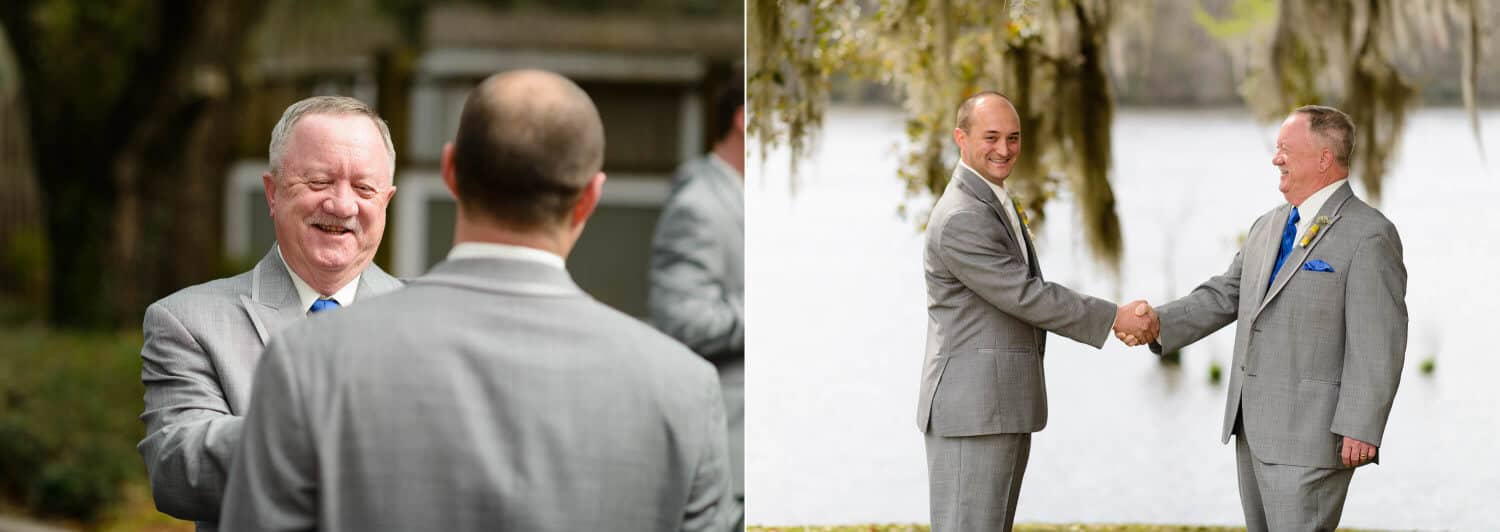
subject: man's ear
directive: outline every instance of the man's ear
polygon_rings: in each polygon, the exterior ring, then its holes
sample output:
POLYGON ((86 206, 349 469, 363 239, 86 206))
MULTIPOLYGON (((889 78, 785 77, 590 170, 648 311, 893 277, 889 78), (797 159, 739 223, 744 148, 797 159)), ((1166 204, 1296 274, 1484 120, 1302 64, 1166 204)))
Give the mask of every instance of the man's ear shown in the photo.
POLYGON ((453 198, 458 199, 459 195, 456 183, 456 175, 453 158, 455 147, 451 141, 444 145, 440 159, 440 171, 443 182, 453 198))
POLYGON ((275 187, 276 189, 275 179, 270 172, 268 172, 263 174, 263 185, 268 208, 271 215, 274 219, 275 203, 275 187))
POLYGON ((583 189, 577 202, 574 206, 570 218, 570 229, 579 230, 595 210, 602 194, 602 187, 606 179, 605 172, 598 172, 583 189))

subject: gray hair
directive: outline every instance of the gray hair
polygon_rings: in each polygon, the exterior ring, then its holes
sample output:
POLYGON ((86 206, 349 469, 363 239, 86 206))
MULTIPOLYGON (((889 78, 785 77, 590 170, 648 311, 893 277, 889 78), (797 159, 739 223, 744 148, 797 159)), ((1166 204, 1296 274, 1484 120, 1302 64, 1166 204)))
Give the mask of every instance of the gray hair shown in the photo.
POLYGON ((1310 131, 1316 135, 1332 149, 1339 164, 1346 169, 1350 169, 1350 159, 1353 153, 1355 138, 1355 127, 1350 117, 1345 113, 1333 107, 1317 105, 1308 105, 1296 108, 1293 112, 1308 115, 1310 131))
POLYGON ((315 96, 298 101, 287 108, 273 130, 269 147, 269 162, 272 175, 279 176, 286 144, 296 123, 305 116, 314 114, 345 115, 351 114, 367 116, 378 128, 383 138, 392 167, 392 179, 394 175, 396 156, 392 139, 387 123, 368 105, 357 99, 344 96, 315 96))

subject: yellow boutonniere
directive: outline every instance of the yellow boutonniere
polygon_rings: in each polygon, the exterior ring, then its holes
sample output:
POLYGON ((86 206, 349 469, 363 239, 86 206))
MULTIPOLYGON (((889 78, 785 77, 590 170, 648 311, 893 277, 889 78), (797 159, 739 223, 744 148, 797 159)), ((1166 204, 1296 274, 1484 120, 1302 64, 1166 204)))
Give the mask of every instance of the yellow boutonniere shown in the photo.
POLYGON ((1314 223, 1310 228, 1300 243, 1300 247, 1307 247, 1316 236, 1321 229, 1331 223, 1328 217, 1324 216, 1318 216, 1314 223))

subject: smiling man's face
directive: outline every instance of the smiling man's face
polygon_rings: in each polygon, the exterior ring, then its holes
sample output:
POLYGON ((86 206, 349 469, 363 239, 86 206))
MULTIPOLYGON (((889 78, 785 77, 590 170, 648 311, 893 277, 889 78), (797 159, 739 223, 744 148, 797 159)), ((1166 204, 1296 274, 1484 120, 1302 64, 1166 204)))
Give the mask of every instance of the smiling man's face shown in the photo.
POLYGON ((368 265, 380 244, 383 233, 386 208, 395 191, 392 185, 392 164, 382 134, 370 117, 356 114, 339 115, 311 114, 298 120, 289 136, 277 176, 265 175, 264 185, 282 256, 294 271, 305 280, 316 285, 313 279, 335 279, 345 283, 368 265))
POLYGON ((1010 175, 1021 147, 1021 135, 1019 119, 1013 107, 1001 97, 987 96, 976 102, 969 118, 967 131, 963 128, 955 129, 955 140, 961 150, 961 160, 985 179, 999 185, 1010 175))

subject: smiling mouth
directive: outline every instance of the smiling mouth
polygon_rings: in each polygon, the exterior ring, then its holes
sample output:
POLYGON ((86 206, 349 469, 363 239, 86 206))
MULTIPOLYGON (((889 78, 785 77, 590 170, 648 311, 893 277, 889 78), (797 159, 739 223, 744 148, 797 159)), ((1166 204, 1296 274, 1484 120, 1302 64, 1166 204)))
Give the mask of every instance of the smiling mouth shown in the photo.
POLYGON ((324 224, 312 224, 313 227, 325 233, 332 234, 336 234, 352 233, 352 231, 344 227, 324 224))

